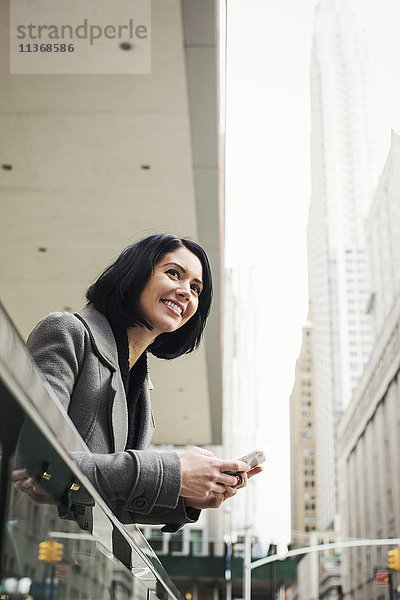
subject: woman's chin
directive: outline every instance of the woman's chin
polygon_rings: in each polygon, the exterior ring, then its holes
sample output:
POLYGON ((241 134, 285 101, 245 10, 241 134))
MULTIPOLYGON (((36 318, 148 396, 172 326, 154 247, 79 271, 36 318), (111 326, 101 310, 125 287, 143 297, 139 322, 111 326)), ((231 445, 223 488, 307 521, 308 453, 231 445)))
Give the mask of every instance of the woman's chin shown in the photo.
POLYGON ((164 321, 154 325, 153 327, 153 331, 158 332, 157 335, 160 335, 164 333, 171 333, 175 331, 181 327, 182 323, 178 323, 170 320, 168 318, 168 321, 164 321))

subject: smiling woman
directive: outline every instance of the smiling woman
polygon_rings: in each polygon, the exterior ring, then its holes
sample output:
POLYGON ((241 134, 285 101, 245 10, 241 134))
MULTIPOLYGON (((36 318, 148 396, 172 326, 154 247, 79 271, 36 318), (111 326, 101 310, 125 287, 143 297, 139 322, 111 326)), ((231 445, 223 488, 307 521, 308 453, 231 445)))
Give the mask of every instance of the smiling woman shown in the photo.
MULTIPOLYGON (((147 237, 124 250, 87 291, 88 305, 78 313, 53 313, 44 318, 29 336, 27 344, 37 364, 71 418, 92 453, 74 453, 81 470, 87 475, 123 522, 166 523, 167 530, 174 531, 187 522, 198 519, 199 509, 219 507, 223 501, 236 494, 238 478, 225 471, 240 471, 244 483, 261 469, 251 470, 245 462, 220 460, 207 450, 195 448, 182 452, 157 452, 148 450, 154 428, 150 397, 151 384, 147 367, 147 351, 161 358, 171 359, 192 351, 199 345, 210 309, 212 294, 212 279, 208 260, 205 252, 196 242, 160 234, 147 237)), ((37 490, 26 487, 26 480, 17 481, 20 490, 33 495, 37 490)))

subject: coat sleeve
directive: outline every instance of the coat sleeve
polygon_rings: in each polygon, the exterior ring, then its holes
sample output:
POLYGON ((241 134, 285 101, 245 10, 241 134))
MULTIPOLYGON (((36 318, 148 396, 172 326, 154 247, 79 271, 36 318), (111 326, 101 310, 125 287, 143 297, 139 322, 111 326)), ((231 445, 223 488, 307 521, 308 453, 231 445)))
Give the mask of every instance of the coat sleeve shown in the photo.
POLYGON ((183 524, 196 522, 200 514, 199 510, 185 506, 183 498, 178 495, 169 495, 165 492, 172 487, 180 490, 180 463, 178 455, 174 452, 136 451, 129 451, 105 455, 76 452, 72 453, 80 468, 99 491, 121 523, 161 524, 165 523, 164 531, 177 531, 183 524), (155 476, 154 465, 158 465, 159 471, 163 476, 155 476), (179 481, 179 486, 173 481, 176 477, 179 481))
MULTIPOLYGON (((183 499, 179 497, 181 482, 180 462, 176 452, 158 452, 147 450, 128 450, 111 454, 100 454, 77 452, 73 455, 82 471, 94 485, 122 522, 127 523, 167 523, 177 530, 183 523, 196 521, 200 512, 185 508, 183 499)), ((69 313, 52 313, 39 322, 28 338, 27 345, 38 367, 67 412, 75 384, 83 367, 86 353, 92 352, 90 339, 86 329, 81 321, 69 313)))

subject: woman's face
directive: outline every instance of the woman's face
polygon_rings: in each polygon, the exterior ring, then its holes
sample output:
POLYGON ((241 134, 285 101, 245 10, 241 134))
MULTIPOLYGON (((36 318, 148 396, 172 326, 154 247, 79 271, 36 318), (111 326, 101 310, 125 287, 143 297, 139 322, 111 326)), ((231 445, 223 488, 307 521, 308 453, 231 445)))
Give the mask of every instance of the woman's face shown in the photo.
POLYGON ((185 247, 181 247, 164 255, 155 266, 153 273, 146 284, 139 298, 139 307, 144 318, 153 328, 153 333, 157 336, 163 333, 175 331, 187 322, 195 313, 198 307, 199 297, 203 287, 202 278, 202 266, 198 257, 185 247))

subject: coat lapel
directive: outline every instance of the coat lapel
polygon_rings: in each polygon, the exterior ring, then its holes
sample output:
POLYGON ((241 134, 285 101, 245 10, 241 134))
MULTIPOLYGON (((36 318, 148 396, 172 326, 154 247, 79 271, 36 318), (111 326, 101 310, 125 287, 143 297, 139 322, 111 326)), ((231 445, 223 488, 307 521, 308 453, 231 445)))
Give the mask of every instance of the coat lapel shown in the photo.
POLYGON ((93 305, 89 304, 76 315, 84 324, 90 336, 93 346, 95 352, 99 358, 112 372, 111 381, 111 390, 110 407, 112 431, 110 432, 113 438, 114 452, 125 451, 128 431, 128 416, 125 392, 118 364, 118 352, 113 332, 107 318, 95 309, 93 305))
POLYGON ((155 426, 154 417, 151 405, 150 391, 153 387, 148 374, 147 374, 144 382, 143 393, 141 396, 141 417, 137 440, 137 449, 146 449, 150 444, 154 432, 155 426))

